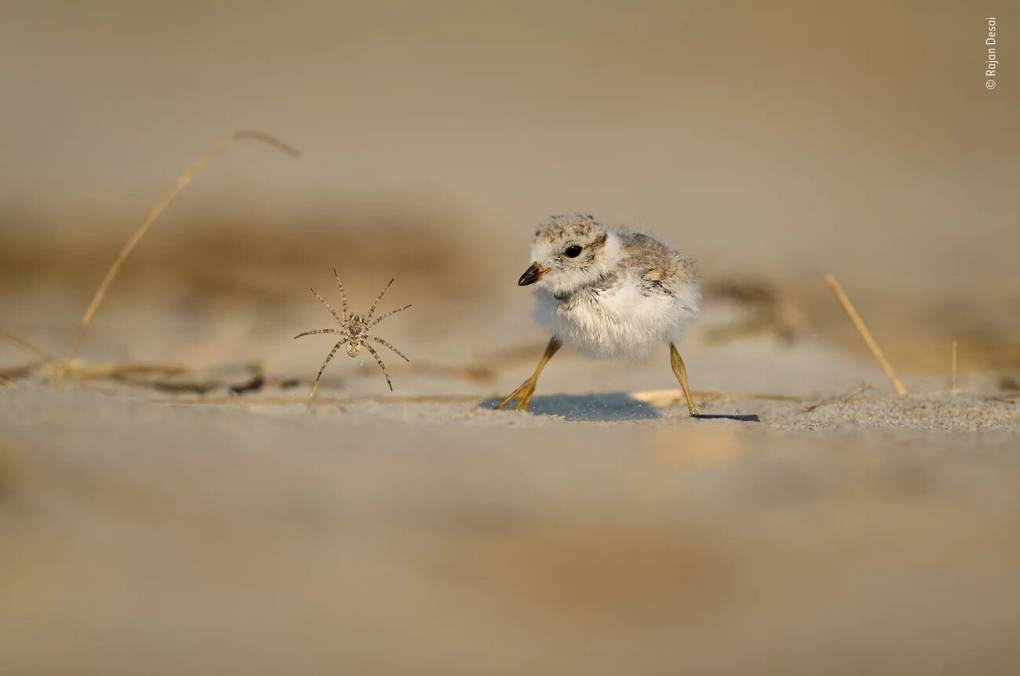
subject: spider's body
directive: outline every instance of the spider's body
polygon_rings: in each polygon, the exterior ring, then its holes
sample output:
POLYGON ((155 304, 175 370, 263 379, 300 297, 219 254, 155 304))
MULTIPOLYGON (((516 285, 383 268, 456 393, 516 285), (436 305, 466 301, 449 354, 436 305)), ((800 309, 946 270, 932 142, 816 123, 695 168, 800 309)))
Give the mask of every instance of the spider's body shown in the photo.
POLYGON ((330 312, 339 324, 340 329, 326 328, 299 333, 295 338, 317 334, 332 334, 340 337, 322 364, 315 380, 310 396, 310 403, 316 394, 322 374, 327 366, 341 346, 345 346, 348 356, 354 358, 359 354, 361 346, 367 349, 376 360, 386 379, 390 390, 393 390, 392 382, 384 363, 378 353, 368 341, 373 341, 388 348, 406 361, 410 361, 405 355, 384 339, 370 334, 371 330, 389 316, 410 308, 410 304, 383 314, 373 319, 375 310, 377 305, 394 280, 390 280, 377 296, 366 315, 348 312, 347 298, 338 274, 334 268, 334 273, 341 296, 342 306, 340 314, 312 288, 311 291, 330 312))
POLYGON ((349 318, 346 328, 346 339, 347 343, 346 348, 348 355, 353 358, 358 355, 360 348, 361 342, 369 337, 367 332, 368 328, 367 322, 358 314, 352 314, 349 318))

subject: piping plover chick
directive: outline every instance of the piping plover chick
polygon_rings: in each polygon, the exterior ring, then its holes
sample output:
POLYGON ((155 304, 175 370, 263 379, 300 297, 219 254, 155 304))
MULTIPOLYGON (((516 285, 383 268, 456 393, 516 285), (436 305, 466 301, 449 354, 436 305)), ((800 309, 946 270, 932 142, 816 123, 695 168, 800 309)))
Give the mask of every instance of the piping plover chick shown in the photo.
POLYGON ((496 408, 505 408, 516 399, 518 410, 527 410, 541 371, 562 345, 594 357, 640 357, 659 347, 668 347, 672 369, 684 393, 690 414, 695 415, 697 411, 688 383, 685 366, 676 346, 680 342, 687 327, 698 316, 700 295, 694 261, 649 235, 628 231, 607 229, 589 214, 552 216, 536 230, 531 248, 531 264, 518 281, 519 286, 537 284, 535 318, 553 334, 533 374, 498 404, 496 408))

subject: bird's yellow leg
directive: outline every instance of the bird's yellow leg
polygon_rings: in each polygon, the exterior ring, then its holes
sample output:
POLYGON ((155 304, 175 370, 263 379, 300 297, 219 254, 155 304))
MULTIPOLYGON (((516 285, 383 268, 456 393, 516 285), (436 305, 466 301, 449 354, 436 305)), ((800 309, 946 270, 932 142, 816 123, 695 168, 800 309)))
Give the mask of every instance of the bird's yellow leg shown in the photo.
POLYGON ((689 385, 685 366, 683 360, 674 344, 670 342, 670 359, 672 369, 684 393, 689 411, 691 417, 699 413, 695 403, 689 385))
POLYGON ((512 401, 517 400, 516 409, 526 411, 536 387, 538 379, 545 366, 562 345, 557 338, 553 336, 548 344, 532 375, 498 404, 496 409, 505 409, 512 401))

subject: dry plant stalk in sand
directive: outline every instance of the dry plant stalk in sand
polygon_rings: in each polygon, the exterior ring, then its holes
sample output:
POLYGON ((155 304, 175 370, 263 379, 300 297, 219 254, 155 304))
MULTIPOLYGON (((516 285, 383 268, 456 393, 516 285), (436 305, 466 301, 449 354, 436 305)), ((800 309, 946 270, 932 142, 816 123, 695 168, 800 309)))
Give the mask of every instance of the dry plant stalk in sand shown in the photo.
POLYGON ((279 149, 292 157, 300 157, 299 151, 268 134, 256 131, 238 131, 219 141, 210 148, 179 176, 175 182, 151 207, 144 221, 132 234, 125 243, 99 286, 79 323, 75 334, 63 359, 55 365, 54 384, 59 383, 68 369, 69 364, 77 355, 89 326, 92 320, 124 262, 141 241, 155 221, 181 190, 187 186, 206 165, 224 153, 236 142, 242 140, 257 141, 279 149))
MULTIPOLYGON (((4 337, 40 358, 42 364, 54 363, 56 358, 41 348, 26 340, 6 330, 0 328, 0 336, 4 337)), ((35 371, 40 362, 34 362, 29 364, 13 368, 0 369, 0 384, 4 384, 16 378, 23 377, 35 371)))
POLYGON ((908 394, 907 388, 898 377, 860 316, 857 312, 834 275, 828 274, 826 280, 841 305, 864 340, 867 346, 900 397, 908 394))
POLYGON ((857 388, 841 396, 825 398, 802 407, 801 410, 802 413, 808 413, 828 405, 836 403, 846 403, 870 389, 867 385, 862 385, 857 388))
POLYGON ((0 336, 3 336, 39 357, 43 360, 50 362, 55 360, 56 358, 41 348, 26 340, 4 329, 0 329, 0 336))

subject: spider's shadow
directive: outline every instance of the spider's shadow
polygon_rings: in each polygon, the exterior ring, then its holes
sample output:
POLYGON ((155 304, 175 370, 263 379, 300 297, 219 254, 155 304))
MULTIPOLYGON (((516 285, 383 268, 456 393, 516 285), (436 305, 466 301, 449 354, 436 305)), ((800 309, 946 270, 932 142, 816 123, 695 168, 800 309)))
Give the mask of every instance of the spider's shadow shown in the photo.
MULTIPOLYGON (((625 393, 605 393, 585 395, 551 395, 534 397, 531 402, 529 412, 535 415, 558 416, 570 421, 611 421, 644 420, 662 418, 661 413, 649 404, 634 399, 625 393)), ((493 410, 500 400, 495 398, 483 401, 479 406, 493 410)))

